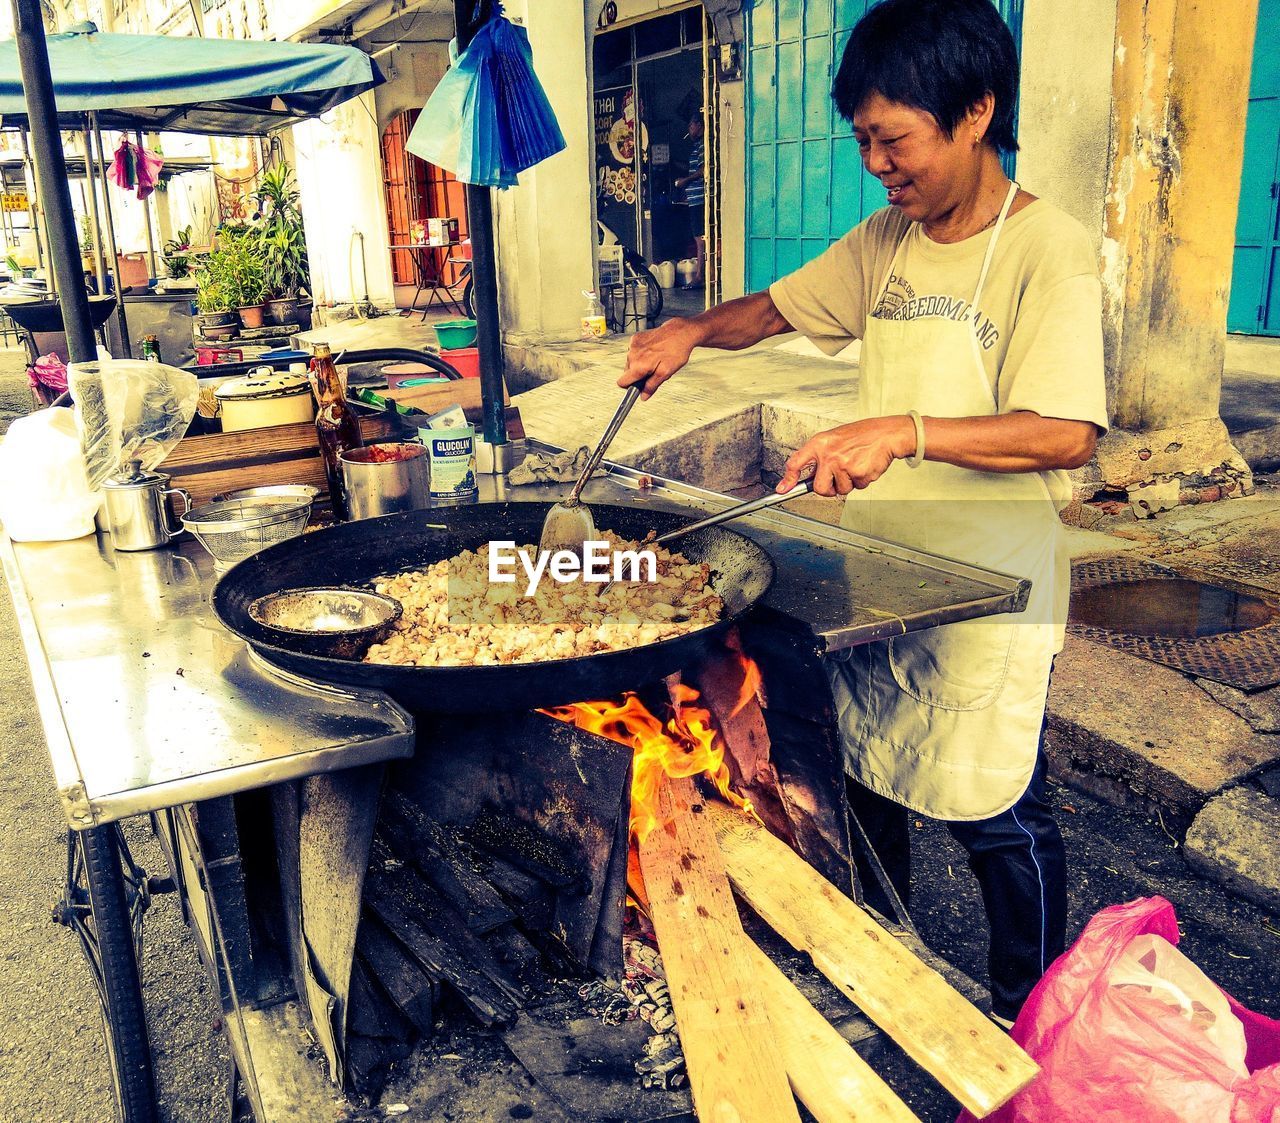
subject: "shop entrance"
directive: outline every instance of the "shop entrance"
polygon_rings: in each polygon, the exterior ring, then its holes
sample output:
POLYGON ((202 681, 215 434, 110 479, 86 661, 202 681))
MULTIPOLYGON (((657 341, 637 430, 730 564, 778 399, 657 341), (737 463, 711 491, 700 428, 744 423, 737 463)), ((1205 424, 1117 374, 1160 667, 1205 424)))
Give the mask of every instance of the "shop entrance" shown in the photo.
POLYGON ((437 286, 450 289, 461 284, 470 245, 428 246, 427 227, 430 218, 453 218, 459 223, 459 244, 469 239, 464 186, 450 173, 407 152, 404 146, 420 111, 414 109, 396 115, 382 134, 383 181, 388 223, 393 281, 397 289, 397 303, 409 304, 420 290, 437 286))
MULTIPOLYGON (((593 51, 597 214, 604 243, 616 241, 646 265, 666 264, 667 280, 679 262, 686 262, 682 278, 662 293, 666 314, 695 313, 716 301, 714 228, 719 189, 715 171, 715 138, 707 130, 715 118, 713 97, 707 87, 704 15, 700 4, 679 11, 597 32, 593 51)), ((607 248, 601 250, 602 282, 609 280, 614 263, 607 248)))

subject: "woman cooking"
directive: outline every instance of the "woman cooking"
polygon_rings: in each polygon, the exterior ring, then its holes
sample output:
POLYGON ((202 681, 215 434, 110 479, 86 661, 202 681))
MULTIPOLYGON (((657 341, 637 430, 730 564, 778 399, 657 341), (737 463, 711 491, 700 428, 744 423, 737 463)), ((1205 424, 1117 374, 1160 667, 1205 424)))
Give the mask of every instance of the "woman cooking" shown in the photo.
POLYGON ((778 491, 789 489, 810 469, 817 494, 846 496, 844 525, 1032 580, 1027 612, 954 623, 856 649, 828 663, 848 763, 850 800, 903 899, 909 886, 908 809, 946 821, 978 878, 991 930, 990 963, 993 1016, 1007 1026, 1066 939, 1064 846, 1047 800, 1042 735, 1052 660, 1062 641, 1070 579, 1058 511, 1072 495, 1066 470, 1086 464, 1106 423, 1099 288, 1094 246, 1080 223, 1005 177, 999 154, 1013 151, 1018 62, 1012 37, 990 0, 884 0, 871 8, 852 32, 834 84, 834 104, 853 127, 865 169, 885 186, 888 202, 823 254, 766 290, 635 336, 620 385, 642 382, 646 398, 684 365, 697 345, 739 350, 776 334, 799 330, 830 355, 860 339, 859 420, 815 435, 790 457, 778 491))

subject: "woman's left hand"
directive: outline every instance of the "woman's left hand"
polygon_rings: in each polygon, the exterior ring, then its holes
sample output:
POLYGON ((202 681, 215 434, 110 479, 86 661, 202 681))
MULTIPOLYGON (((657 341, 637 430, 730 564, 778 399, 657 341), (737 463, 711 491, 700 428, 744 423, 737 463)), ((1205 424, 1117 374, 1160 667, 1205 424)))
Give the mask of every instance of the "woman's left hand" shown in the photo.
POLYGON ((915 425, 906 414, 853 422, 819 433, 806 442, 787 460, 785 474, 775 489, 780 493, 790 490, 806 476, 809 466, 815 466, 812 476, 814 493, 825 496, 846 495, 852 490, 865 488, 882 476, 895 459, 904 458, 914 455, 916 443, 915 425))

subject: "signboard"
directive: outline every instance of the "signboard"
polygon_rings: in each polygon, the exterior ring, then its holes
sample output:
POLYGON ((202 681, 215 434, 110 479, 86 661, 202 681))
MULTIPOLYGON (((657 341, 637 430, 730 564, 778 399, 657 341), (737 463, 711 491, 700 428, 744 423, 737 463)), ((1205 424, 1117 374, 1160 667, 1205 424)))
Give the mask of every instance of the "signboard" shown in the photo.
POLYGON ((4 212, 28 211, 30 207, 28 195, 25 190, 5 191, 0 196, 4 212))
POLYGON ((593 109, 596 174, 597 216, 625 245, 634 246, 637 240, 636 204, 640 193, 638 147, 643 148, 648 134, 638 120, 633 87, 629 85, 600 89, 595 92, 593 109))

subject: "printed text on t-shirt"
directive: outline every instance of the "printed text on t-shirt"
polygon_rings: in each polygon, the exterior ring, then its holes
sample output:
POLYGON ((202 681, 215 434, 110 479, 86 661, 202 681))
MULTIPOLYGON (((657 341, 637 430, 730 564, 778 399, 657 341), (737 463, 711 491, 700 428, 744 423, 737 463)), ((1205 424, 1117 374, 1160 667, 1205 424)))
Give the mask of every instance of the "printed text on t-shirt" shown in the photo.
POLYGON ((903 321, 932 317, 943 318, 960 322, 973 321, 979 342, 985 350, 990 350, 1000 338, 1000 331, 988 317, 980 311, 975 311, 970 301, 963 298, 942 294, 916 295, 913 288, 905 278, 891 273, 881 299, 872 314, 879 319, 903 321))

